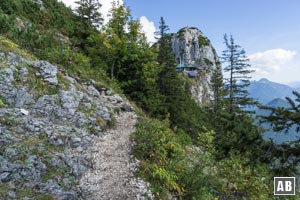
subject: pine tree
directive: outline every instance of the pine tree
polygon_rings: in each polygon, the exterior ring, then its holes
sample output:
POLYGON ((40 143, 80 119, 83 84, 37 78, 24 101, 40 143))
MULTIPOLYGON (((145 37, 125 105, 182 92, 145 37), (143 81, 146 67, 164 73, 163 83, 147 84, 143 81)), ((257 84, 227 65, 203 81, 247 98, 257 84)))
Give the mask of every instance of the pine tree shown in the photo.
POLYGON ((159 26, 159 30, 156 34, 158 35, 157 40, 158 38, 159 52, 158 57, 158 61, 161 65, 164 62, 168 61, 166 60, 170 60, 174 63, 170 63, 170 65, 176 65, 174 56, 172 53, 172 48, 171 50, 169 49, 165 51, 163 49, 170 48, 170 44, 168 47, 168 40, 170 37, 168 39, 167 35, 167 31, 169 30, 169 27, 167 26, 163 17, 160 18, 159 26), (170 59, 167 58, 169 57, 170 59))
POLYGON ((210 86, 212 91, 211 98, 211 105, 208 111, 208 114, 210 114, 211 123, 216 133, 218 133, 222 132, 223 126, 222 128, 222 123, 219 123, 222 121, 224 109, 224 99, 225 93, 223 79, 222 68, 220 63, 218 63, 216 67, 217 68, 214 68, 212 72, 212 76, 210 82, 210 86))
POLYGON ((10 15, 16 12, 17 8, 17 7, 15 2, 10 0, 1 0, 0 3, 0 8, 3 12, 4 13, 10 15))
POLYGON ((78 4, 77 12, 82 19, 88 20, 91 24, 91 25, 95 27, 99 27, 102 23, 103 22, 103 18, 101 16, 101 12, 100 14, 99 10, 101 7, 102 6, 98 0, 80 0, 75 2, 77 4, 78 4))
POLYGON ((169 29, 169 27, 167 26, 163 17, 161 17, 160 22, 159 31, 159 35, 160 37, 158 42, 159 48, 158 57, 158 61, 162 68, 162 70, 160 76, 161 86, 161 90, 162 94, 168 94, 168 92, 173 92, 167 90, 165 81, 166 82, 167 81, 170 82, 166 84, 172 85, 175 87, 178 83, 179 82, 176 83, 177 74, 176 69, 176 60, 172 50, 172 45, 171 36, 166 33, 169 29), (172 84, 170 83, 175 80, 176 81, 172 84))
POLYGON ((165 108, 162 115, 166 116, 168 113, 170 116, 170 120, 173 127, 177 127, 184 130, 185 132, 189 133, 192 137, 196 138, 202 127, 203 123, 202 118, 202 114, 200 109, 191 96, 190 87, 184 79, 176 71, 176 60, 173 52, 172 45, 172 35, 167 33, 169 29, 164 20, 161 16, 159 29, 158 52, 158 61, 160 65, 161 69, 159 76, 159 84, 160 92, 163 96, 163 108, 165 108))
MULTIPOLYGON (((286 98, 290 105, 289 107, 276 107, 260 106, 260 109, 264 109, 270 111, 269 116, 258 116, 263 120, 260 122, 266 122, 271 124, 273 131, 282 134, 287 133, 290 131, 294 132, 295 129, 299 134, 300 128, 300 93, 296 91, 293 91, 294 99, 287 97, 286 98)), ((296 155, 299 155, 300 149, 299 143, 299 139, 296 140, 282 143, 283 144, 276 144, 270 141, 268 148, 266 148, 266 152, 264 158, 268 162, 273 163, 275 158, 280 161, 285 164, 277 166, 277 171, 278 175, 285 175, 294 176, 298 169, 299 157, 291 162, 290 158, 296 155), (289 163, 288 165, 284 165, 287 163, 289 163)))
POLYGON ((228 95, 226 98, 228 101, 229 111, 232 113, 238 112, 241 108, 245 108, 246 106, 250 106, 255 104, 254 100, 248 96, 249 94, 246 88, 249 86, 251 77, 250 78, 250 74, 254 71, 248 68, 252 67, 249 63, 248 64, 249 60, 246 55, 245 50, 240 47, 242 46, 236 45, 233 38, 231 34, 229 38, 225 33, 224 37, 224 41, 226 48, 223 52, 222 57, 223 62, 226 66, 224 67, 224 71, 228 73, 228 78, 225 79, 225 86, 228 90, 228 95))
POLYGON ((217 64, 216 68, 212 70, 211 84, 210 84, 212 91, 212 98, 211 100, 212 110, 215 115, 219 115, 223 107, 224 103, 224 98, 225 94, 224 87, 223 79, 222 68, 220 64, 217 64))
MULTIPOLYGON (((246 88, 250 83, 250 73, 253 71, 249 69, 250 66, 244 50, 238 45, 236 45, 232 36, 229 39, 225 33, 224 37, 224 41, 226 48, 223 52, 223 56, 222 58, 225 65, 224 71, 228 73, 228 78, 224 79, 225 90, 223 91, 224 99, 223 104, 219 107, 215 117, 218 122, 214 127, 216 134, 215 142, 220 156, 227 155, 231 150, 235 150, 239 152, 244 152, 248 151, 251 152, 251 156, 255 157, 256 148, 260 145, 262 140, 260 128, 254 124, 254 120, 244 108, 255 104, 256 103, 252 98, 248 97, 248 92, 246 88)), ((220 84, 221 84, 219 75, 215 74, 213 88, 214 92, 217 93, 221 90, 220 84)), ((218 101, 223 100, 220 95, 218 101)))
POLYGON ((299 105, 300 99, 300 93, 296 91, 292 91, 295 97, 295 101, 290 98, 291 97, 286 97, 286 100, 289 102, 290 106, 289 108, 282 108, 284 107, 275 108, 263 106, 261 106, 261 110, 262 109, 270 110, 271 112, 269 116, 260 116, 263 120, 264 121, 270 122, 273 126, 273 130, 276 131, 283 131, 283 130, 287 132, 291 127, 296 126, 296 129, 299 133, 300 129, 300 103, 299 105))

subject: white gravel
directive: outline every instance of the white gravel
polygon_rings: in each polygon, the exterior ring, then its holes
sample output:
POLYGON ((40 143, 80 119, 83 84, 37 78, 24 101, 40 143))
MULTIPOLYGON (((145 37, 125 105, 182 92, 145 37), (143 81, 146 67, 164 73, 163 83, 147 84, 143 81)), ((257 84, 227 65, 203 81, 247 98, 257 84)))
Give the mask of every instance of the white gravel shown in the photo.
POLYGON ((137 168, 138 162, 134 160, 133 156, 131 155, 130 134, 135 131, 136 119, 135 113, 131 112, 124 112, 116 117, 116 124, 115 128, 108 131, 104 138, 100 138, 95 141, 92 148, 92 155, 94 164, 92 169, 82 177, 79 183, 79 189, 82 195, 82 199, 95 200, 134 200, 153 199, 153 196, 149 190, 149 184, 140 179, 135 177, 134 174, 137 168))

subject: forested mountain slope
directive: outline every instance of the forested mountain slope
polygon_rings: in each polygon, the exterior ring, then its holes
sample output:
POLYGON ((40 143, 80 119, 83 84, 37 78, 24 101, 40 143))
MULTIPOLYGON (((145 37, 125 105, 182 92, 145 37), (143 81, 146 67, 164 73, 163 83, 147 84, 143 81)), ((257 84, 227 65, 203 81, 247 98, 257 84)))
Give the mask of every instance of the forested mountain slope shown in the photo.
MULTIPOLYGON (((1 0, 0 5, 0 177, 0 199, 121 199, 273 199, 273 177, 284 172, 270 167, 276 155, 280 157, 281 150, 277 146, 262 139, 263 131, 241 107, 252 102, 244 88, 247 83, 244 67, 248 67, 247 60, 243 60, 245 53, 235 42, 232 36, 224 38, 226 46, 221 61, 225 62, 232 57, 242 60, 243 66, 225 65, 225 69, 240 75, 246 84, 242 86, 235 84, 240 81, 223 78, 221 65, 218 57, 209 41, 198 28, 184 28, 175 34, 168 33, 168 26, 163 17, 160 18, 157 44, 150 45, 141 29, 141 23, 131 16, 130 9, 115 2, 113 8, 110 12, 111 18, 106 25, 102 24, 101 15, 95 7, 96 0, 89 1, 93 6, 86 8, 83 0, 78 1, 83 6, 76 10, 77 14, 57 0, 1 0), (231 56, 230 51, 239 52, 231 56), (96 15, 89 15, 90 11, 96 15)), ((282 163, 288 163, 289 154, 282 158, 282 163)), ((289 165, 289 175, 295 175, 292 169, 293 165, 289 165)))

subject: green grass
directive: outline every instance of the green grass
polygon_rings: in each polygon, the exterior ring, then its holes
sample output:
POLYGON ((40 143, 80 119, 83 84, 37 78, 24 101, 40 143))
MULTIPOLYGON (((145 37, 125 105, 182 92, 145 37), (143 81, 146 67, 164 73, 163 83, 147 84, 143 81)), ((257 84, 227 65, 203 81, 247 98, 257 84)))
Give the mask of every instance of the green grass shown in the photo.
POLYGON ((36 94, 34 95, 38 97, 45 95, 50 95, 57 94, 59 90, 59 87, 57 86, 53 86, 45 82, 42 78, 43 77, 38 77, 35 75, 36 71, 33 67, 28 67, 29 71, 28 78, 27 82, 30 93, 36 94))
POLYGON ((7 104, 6 100, 0 95, 0 108, 7 104))
POLYGON ((10 52, 12 52, 25 58, 27 58, 35 60, 36 58, 31 54, 25 51, 20 49, 19 45, 18 45, 10 40, 0 35, 0 50, 5 53, 8 54, 10 52))
POLYGON ((2 184, 4 185, 0 185, 0 197, 4 197, 9 190, 9 188, 8 184, 2 184))
POLYGON ((32 188, 25 188, 19 191, 16 191, 16 193, 17 199, 21 199, 25 197, 31 198, 37 200, 53 200, 55 199, 52 195, 39 193, 37 192, 32 188))
POLYGON ((59 88, 63 90, 68 90, 71 84, 70 81, 65 78, 61 72, 58 72, 57 77, 59 85, 59 88))
POLYGON ((13 117, 6 117, 1 119, 0 120, 0 124, 6 125, 10 127, 15 126, 17 124, 17 120, 13 117))

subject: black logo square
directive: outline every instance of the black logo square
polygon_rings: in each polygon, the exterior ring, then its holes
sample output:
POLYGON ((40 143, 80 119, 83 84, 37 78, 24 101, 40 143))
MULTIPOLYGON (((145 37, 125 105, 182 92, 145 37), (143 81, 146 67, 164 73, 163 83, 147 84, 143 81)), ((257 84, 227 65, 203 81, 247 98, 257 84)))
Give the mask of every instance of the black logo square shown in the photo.
POLYGON ((295 177, 274 177, 274 195, 295 195, 295 177))

